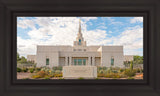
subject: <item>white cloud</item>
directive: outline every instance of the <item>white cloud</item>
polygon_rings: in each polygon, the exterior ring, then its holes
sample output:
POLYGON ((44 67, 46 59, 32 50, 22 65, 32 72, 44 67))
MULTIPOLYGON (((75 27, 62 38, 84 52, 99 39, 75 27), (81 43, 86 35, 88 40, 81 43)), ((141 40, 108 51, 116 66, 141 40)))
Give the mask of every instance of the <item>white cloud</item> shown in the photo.
POLYGON ((142 52, 138 52, 136 49, 144 48, 143 47, 143 28, 139 26, 137 26, 133 27, 125 28, 127 29, 118 36, 116 37, 111 38, 113 39, 113 45, 122 45, 124 46, 125 54, 129 55, 132 54, 133 56, 133 52, 135 54, 143 53, 142 52))
POLYGON ((87 23, 87 21, 97 19, 97 17, 81 17, 81 19, 85 20, 87 23))
POLYGON ((34 22, 35 21, 26 19, 24 20, 20 20, 17 22, 17 26, 25 29, 28 28, 36 29, 35 28, 34 22))
POLYGON ((123 25, 123 23, 118 21, 117 21, 111 17, 107 17, 105 18, 109 21, 109 25, 117 25, 118 26, 123 25))
POLYGON ((131 23, 143 22, 143 17, 134 17, 134 18, 130 20, 130 24, 131 23))

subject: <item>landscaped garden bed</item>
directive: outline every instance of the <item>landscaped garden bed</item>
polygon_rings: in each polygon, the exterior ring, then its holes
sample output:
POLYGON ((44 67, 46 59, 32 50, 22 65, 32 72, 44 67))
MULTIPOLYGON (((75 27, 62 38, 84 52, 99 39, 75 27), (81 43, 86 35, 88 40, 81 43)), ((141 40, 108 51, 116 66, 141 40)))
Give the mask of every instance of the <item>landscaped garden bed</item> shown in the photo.
MULTIPOLYGON (((138 68, 134 69, 132 67, 130 68, 126 68, 110 67, 111 68, 105 67, 97 67, 97 78, 94 79, 143 79, 143 70, 138 68)), ((17 68, 17 79, 37 79, 35 80, 40 79, 64 79, 63 76, 62 71, 62 67, 56 67, 50 68, 46 67, 42 67, 40 68, 17 68)), ((81 77, 79 78, 77 79, 85 79, 81 77)))

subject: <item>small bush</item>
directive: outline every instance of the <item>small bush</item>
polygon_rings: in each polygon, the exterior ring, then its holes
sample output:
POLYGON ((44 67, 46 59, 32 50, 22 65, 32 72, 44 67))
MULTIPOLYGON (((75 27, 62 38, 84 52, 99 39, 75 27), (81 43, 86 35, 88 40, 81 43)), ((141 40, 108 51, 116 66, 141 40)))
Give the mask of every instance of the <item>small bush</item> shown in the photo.
POLYGON ((124 73, 126 76, 130 77, 135 76, 135 74, 136 72, 132 70, 128 69, 126 69, 124 73))
POLYGON ((100 77, 104 77, 105 75, 100 73, 99 72, 97 76, 100 77))
POLYGON ((28 70, 28 68, 23 68, 22 70, 23 72, 27 72, 28 70))
POLYGON ((65 78, 59 78, 59 80, 63 80, 65 78))
POLYGON ((61 72, 61 70, 56 70, 55 72, 56 74, 60 74, 61 72))
POLYGON ((39 71, 38 73, 37 71, 37 75, 38 75, 42 78, 46 76, 44 75, 48 75, 43 71, 39 71))
POLYGON ((29 78, 28 78, 24 78, 22 79, 29 80, 29 78))
POLYGON ((60 74, 54 74, 54 77, 62 77, 64 75, 60 74))
POLYGON ((97 78, 99 77, 95 78, 97 80, 100 78, 97 78))
POLYGON ((119 72, 124 72, 124 69, 120 69, 119 72))
POLYGON ((35 68, 36 73, 37 72, 41 71, 41 68, 35 68))
POLYGON ((129 77, 126 79, 135 79, 133 77, 129 77))
POLYGON ((83 77, 79 77, 78 79, 83 80, 84 78, 83 77))
POLYGON ((48 74, 43 71, 40 71, 32 75, 32 78, 41 78, 48 77, 48 74))
POLYGON ((38 75, 32 75, 32 78, 42 78, 38 75))
POLYGON ((30 68, 29 70, 31 74, 32 73, 34 72, 34 68, 30 68))
POLYGON ((49 80, 50 78, 49 77, 45 77, 44 79, 49 80))
POLYGON ((58 70, 62 71, 62 67, 60 66, 58 67, 54 67, 51 69, 55 71, 58 70))
POLYGON ((116 73, 111 73, 104 76, 107 78, 121 78, 122 76, 120 74, 116 73))
POLYGON ((22 69, 17 67, 17 72, 21 72, 22 70, 22 69))

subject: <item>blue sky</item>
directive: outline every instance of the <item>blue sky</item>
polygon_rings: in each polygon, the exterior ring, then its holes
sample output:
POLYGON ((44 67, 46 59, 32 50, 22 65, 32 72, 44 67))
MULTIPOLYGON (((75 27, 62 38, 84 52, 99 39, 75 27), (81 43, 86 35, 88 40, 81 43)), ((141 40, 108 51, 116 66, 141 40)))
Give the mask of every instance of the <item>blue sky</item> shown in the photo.
POLYGON ((91 46, 92 45, 109 45, 107 46, 116 45, 123 45, 124 47, 124 55, 143 55, 143 17, 17 17, 17 50, 21 56, 25 56, 25 58, 27 54, 36 54, 36 45, 73 45, 73 41, 77 38, 76 37, 78 30, 79 23, 79 19, 81 19, 82 31, 84 39, 87 41, 87 45, 91 46))

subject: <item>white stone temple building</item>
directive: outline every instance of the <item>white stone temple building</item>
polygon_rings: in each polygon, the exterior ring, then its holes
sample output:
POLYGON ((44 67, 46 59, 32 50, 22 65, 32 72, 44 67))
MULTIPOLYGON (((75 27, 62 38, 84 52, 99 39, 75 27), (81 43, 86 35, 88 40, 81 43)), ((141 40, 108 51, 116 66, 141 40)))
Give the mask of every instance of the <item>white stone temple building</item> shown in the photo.
POLYGON ((27 58, 28 61, 34 61, 36 64, 37 62, 37 67, 40 67, 47 66, 51 68, 55 66, 101 66, 112 67, 110 66, 117 67, 124 67, 123 60, 124 62, 123 46, 87 46, 87 42, 84 39, 81 30, 81 24, 80 21, 78 33, 76 39, 73 43, 73 46, 56 46, 48 45, 50 46, 44 45, 37 45, 37 50, 36 55, 28 55, 27 58))

